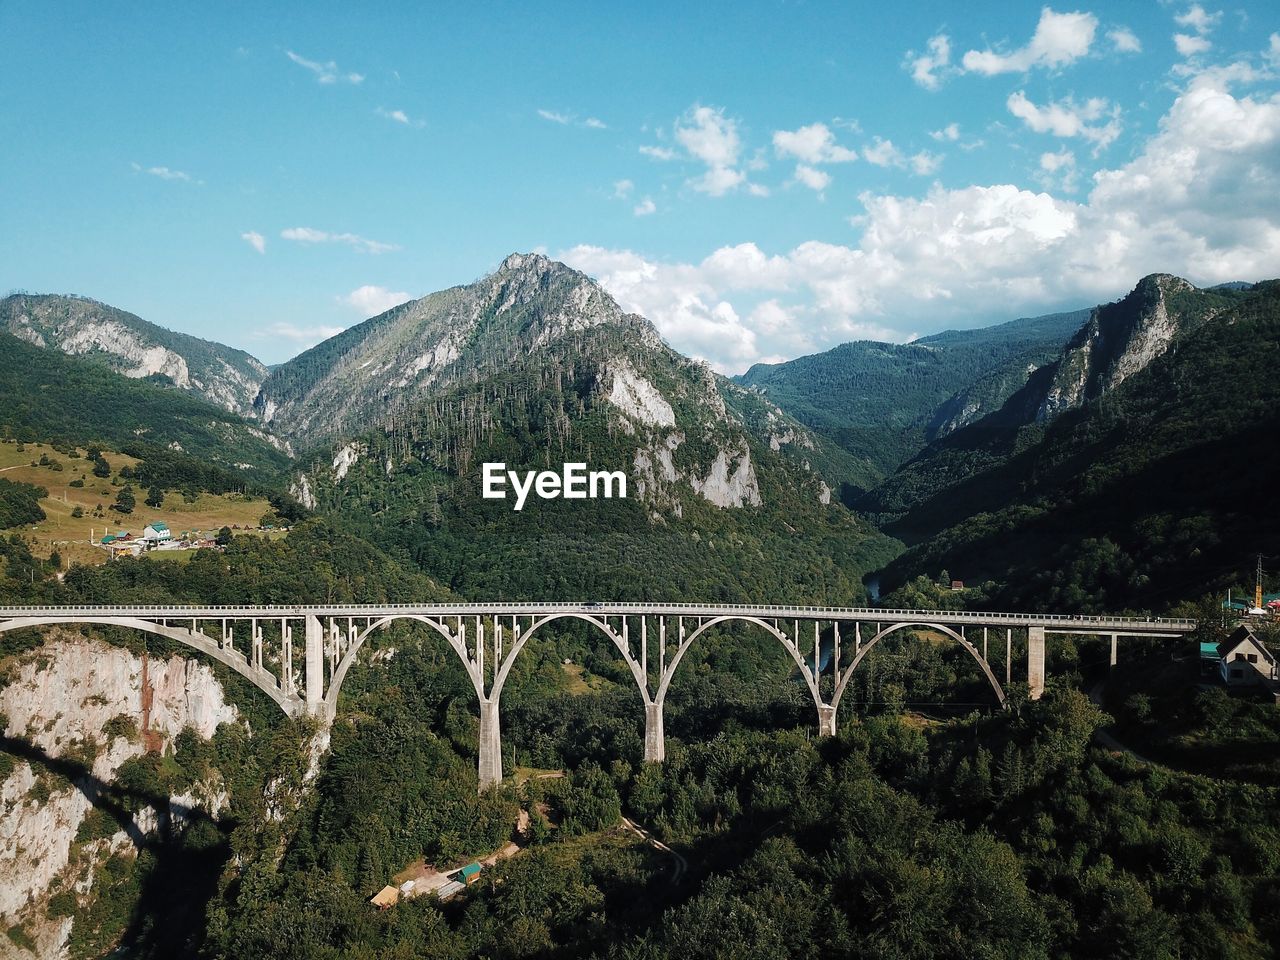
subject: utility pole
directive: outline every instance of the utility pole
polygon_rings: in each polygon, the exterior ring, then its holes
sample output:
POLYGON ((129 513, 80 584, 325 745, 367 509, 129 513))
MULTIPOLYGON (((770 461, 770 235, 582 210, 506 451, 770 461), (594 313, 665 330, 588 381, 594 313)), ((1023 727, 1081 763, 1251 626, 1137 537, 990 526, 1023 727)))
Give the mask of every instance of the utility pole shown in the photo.
POLYGON ((1262 582, 1263 570, 1262 564, 1263 556, 1259 554, 1257 560, 1256 576, 1255 595, 1255 609, 1261 610, 1263 598, 1262 582))

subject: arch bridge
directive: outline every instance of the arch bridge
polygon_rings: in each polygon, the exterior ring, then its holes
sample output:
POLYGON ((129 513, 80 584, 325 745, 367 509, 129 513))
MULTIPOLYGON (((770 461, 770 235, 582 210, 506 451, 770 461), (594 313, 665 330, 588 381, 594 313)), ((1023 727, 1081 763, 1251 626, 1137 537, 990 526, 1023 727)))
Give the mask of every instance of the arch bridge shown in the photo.
POLYGON ((1055 634, 1109 636, 1114 666, 1120 637, 1180 637, 1195 629, 1195 620, 804 606, 631 603, 464 603, 456 604, 372 604, 350 605, 0 607, 0 632, 44 626, 90 624, 124 627, 164 636, 219 661, 260 688, 289 716, 312 715, 325 724, 334 716, 342 683, 369 635, 397 621, 416 621, 438 634, 458 657, 473 684, 479 705, 479 781, 482 789, 502 780, 499 701, 513 664, 525 644, 546 624, 575 619, 598 629, 614 646, 631 671, 644 704, 645 760, 664 760, 663 705, 674 674, 691 645, 713 627, 735 622, 754 625, 778 641, 795 663, 814 701, 820 735, 835 734, 838 705, 849 683, 869 652, 885 637, 909 629, 931 630, 958 643, 976 661, 1001 706, 1006 702, 1005 688, 1013 679, 1012 654, 1015 629, 1027 644, 1026 679, 1033 699, 1044 692, 1046 635, 1055 634), (1003 685, 987 653, 993 638, 997 649, 1004 641, 1003 685))

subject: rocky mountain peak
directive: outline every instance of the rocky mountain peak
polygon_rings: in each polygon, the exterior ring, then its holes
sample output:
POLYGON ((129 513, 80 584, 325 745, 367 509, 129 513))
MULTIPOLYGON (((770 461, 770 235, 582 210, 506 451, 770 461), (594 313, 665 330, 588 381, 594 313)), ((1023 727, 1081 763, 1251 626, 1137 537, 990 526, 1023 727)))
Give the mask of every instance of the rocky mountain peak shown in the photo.
POLYGON ((555 267, 567 268, 564 264, 554 261, 542 254, 534 252, 528 253, 513 252, 504 259, 497 273, 522 271, 537 273, 544 273, 555 267))
POLYGON ((1172 303, 1175 298, 1199 293, 1196 287, 1184 279, 1168 274, 1147 275, 1121 300, 1095 308, 1086 323, 1067 345, 1062 356, 1055 365, 1035 410, 1035 419, 1042 422, 1103 395, 1146 367, 1153 360, 1168 351, 1182 334, 1211 318, 1215 311, 1211 303, 1189 302, 1177 307, 1172 303))
POLYGON ((14 294, 0 301, 0 328, 36 346, 94 360, 130 378, 159 378, 177 388, 192 392, 236 414, 248 412, 267 370, 258 360, 243 351, 162 328, 135 315, 88 298, 75 296, 14 294))
POLYGON ((262 420, 289 435, 308 442, 359 430, 386 419, 388 409, 404 409, 422 398, 453 390, 535 362, 557 369, 603 365, 609 357, 665 348, 655 329, 643 318, 625 313, 606 291, 584 274, 538 253, 516 253, 509 255, 495 272, 467 286, 454 287, 396 307, 312 348, 274 371, 264 384, 254 406, 262 420))

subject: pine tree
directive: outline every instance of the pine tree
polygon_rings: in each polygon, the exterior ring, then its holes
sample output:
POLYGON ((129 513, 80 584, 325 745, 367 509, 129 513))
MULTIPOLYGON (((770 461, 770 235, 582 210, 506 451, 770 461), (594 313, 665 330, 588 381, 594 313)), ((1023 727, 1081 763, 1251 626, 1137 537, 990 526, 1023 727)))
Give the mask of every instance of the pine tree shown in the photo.
POLYGON ((120 489, 116 497, 116 502, 110 508, 124 514, 131 513, 136 505, 136 499, 131 486, 127 485, 120 489))

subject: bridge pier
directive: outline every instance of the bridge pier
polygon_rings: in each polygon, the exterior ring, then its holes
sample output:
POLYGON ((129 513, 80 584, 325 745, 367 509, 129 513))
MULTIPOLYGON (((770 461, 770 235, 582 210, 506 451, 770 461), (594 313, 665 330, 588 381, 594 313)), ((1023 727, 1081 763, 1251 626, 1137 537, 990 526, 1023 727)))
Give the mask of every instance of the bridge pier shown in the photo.
POLYGON ((1028 683, 1030 690, 1030 699, 1037 700, 1043 695, 1045 688, 1045 630, 1043 626, 1029 626, 1028 631, 1028 683))
POLYGON ((324 635, 323 627, 318 617, 313 614, 307 614, 305 618, 305 700, 307 713, 328 720, 324 699, 323 641, 324 635))
POLYGON ((503 777, 502 766, 499 709, 498 699, 487 699, 480 700, 480 716, 478 750, 479 754, 478 767, 479 784, 481 791, 499 784, 503 777))
POLYGON ((820 736, 835 736, 837 731, 836 708, 834 705, 826 704, 819 704, 817 708, 818 716, 818 730, 820 736))
POLYGON ((645 762, 659 763, 665 761, 665 744, 663 718, 663 701, 645 704, 645 723, 644 758, 645 762))

